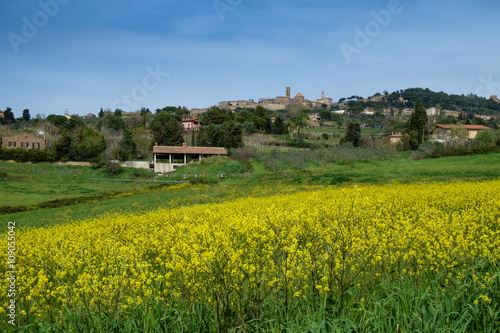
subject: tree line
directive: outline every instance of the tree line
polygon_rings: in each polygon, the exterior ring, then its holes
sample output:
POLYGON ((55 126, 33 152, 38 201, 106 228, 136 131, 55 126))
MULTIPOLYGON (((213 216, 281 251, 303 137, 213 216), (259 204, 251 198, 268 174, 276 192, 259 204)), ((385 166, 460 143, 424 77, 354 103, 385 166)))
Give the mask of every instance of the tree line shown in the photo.
POLYGON ((346 103, 347 107, 355 107, 360 106, 364 108, 369 107, 375 107, 378 105, 383 105, 383 107, 396 108, 414 108, 419 98, 424 108, 428 108, 440 105, 442 109, 456 111, 464 111, 472 113, 487 114, 485 115, 495 114, 500 112, 500 103, 488 98, 481 97, 474 94, 463 95, 449 94, 442 92, 435 92, 427 88, 409 88, 407 89, 397 90, 391 93, 384 91, 383 95, 379 93, 374 95, 384 97, 379 101, 364 101, 361 96, 352 96, 348 98, 341 98, 338 103, 346 103), (408 102, 401 104, 400 97, 408 102))

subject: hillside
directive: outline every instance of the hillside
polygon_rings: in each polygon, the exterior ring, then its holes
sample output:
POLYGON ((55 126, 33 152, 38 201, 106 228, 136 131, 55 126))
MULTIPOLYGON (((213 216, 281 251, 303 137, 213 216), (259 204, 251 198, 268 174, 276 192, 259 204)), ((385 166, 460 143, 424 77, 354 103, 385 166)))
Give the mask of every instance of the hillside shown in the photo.
POLYGON ((382 104, 387 107, 400 107, 413 108, 416 101, 420 98, 424 107, 428 108, 433 107, 439 104, 443 109, 457 111, 464 111, 472 113, 477 113, 491 115, 500 115, 500 104, 493 99, 489 99, 472 94, 466 95, 460 95, 450 94, 443 92, 434 92, 427 88, 409 88, 382 95, 378 94, 367 100, 357 98, 360 96, 352 96, 348 98, 343 98, 339 101, 345 100, 349 106, 373 106, 378 104, 382 104), (407 102, 403 103, 399 100, 401 96, 407 102), (379 99, 375 97, 380 96, 379 99))

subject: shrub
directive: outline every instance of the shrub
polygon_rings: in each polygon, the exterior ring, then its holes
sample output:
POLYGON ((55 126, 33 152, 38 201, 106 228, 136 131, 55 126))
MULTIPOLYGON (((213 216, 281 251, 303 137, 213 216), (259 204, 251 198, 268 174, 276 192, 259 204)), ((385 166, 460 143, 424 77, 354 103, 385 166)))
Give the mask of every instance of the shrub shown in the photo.
POLYGON ((489 130, 483 130, 478 133, 475 140, 478 143, 482 146, 489 146, 495 144, 495 135, 493 131, 489 130))
POLYGON ((18 148, 16 149, 0 149, 0 160, 13 160, 20 163, 25 162, 39 163, 40 162, 53 162, 57 160, 55 156, 52 152, 45 150, 36 149, 28 150, 18 148))
POLYGON ((254 156, 254 152, 246 148, 238 148, 236 149, 231 149, 230 151, 230 155, 236 159, 240 161, 247 161, 254 156))
POLYGON ((114 175, 119 174, 121 171, 121 167, 119 162, 114 160, 108 160, 105 164, 104 166, 106 170, 109 174, 114 175))

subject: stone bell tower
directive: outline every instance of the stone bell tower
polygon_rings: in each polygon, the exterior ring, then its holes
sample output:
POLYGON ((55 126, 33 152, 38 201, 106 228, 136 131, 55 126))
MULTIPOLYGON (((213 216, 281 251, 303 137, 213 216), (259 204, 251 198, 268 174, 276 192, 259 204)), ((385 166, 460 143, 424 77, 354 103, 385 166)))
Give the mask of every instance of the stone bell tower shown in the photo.
POLYGON ((286 97, 289 98, 290 98, 290 87, 286 87, 286 97))

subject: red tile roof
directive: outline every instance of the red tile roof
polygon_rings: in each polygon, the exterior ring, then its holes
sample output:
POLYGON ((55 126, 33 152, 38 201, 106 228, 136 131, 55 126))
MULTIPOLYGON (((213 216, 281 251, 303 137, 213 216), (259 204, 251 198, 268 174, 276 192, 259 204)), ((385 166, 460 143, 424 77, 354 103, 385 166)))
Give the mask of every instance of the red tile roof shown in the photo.
POLYGON ((160 154, 188 154, 217 155, 228 155, 226 149, 222 147, 193 147, 171 146, 153 146, 153 153, 160 154))
POLYGON ((437 127, 445 129, 451 129, 457 127, 462 127, 468 130, 491 130, 492 128, 482 125, 466 125, 440 124, 436 124, 436 128, 437 127))

